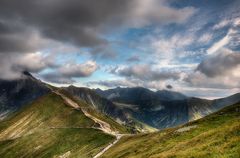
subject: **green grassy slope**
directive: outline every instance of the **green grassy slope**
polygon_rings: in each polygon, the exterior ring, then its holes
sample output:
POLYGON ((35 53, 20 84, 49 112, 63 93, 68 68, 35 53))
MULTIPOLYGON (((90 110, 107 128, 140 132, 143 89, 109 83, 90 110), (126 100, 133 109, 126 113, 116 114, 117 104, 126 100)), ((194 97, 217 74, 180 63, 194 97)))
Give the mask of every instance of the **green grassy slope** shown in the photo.
POLYGON ((240 157, 240 104, 235 104, 224 109, 216 113, 210 115, 204 118, 184 125, 176 128, 167 129, 160 132, 149 134, 142 134, 133 136, 123 137, 118 143, 105 153, 102 157, 107 158, 113 157, 116 158, 149 158, 147 157, 156 158, 163 158, 167 157, 172 158, 178 157, 189 158, 197 157, 206 158, 210 157, 211 158, 231 158, 229 157, 235 158, 240 157))
POLYGON ((76 110, 65 104, 62 98, 55 94, 51 93, 38 99, 31 104, 26 106, 20 111, 0 123, 0 158, 31 157, 53 157, 62 155, 72 157, 91 157, 99 152, 103 148, 113 141, 114 137, 104 133, 102 131, 91 128, 91 127, 95 126, 95 122, 84 115, 81 110, 76 110))

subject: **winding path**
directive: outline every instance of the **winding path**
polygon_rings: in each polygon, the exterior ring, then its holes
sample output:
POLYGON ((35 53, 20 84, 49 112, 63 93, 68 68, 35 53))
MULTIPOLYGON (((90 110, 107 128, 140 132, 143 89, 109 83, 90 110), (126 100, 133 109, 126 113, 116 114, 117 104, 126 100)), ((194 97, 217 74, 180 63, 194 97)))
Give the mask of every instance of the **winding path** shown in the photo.
POLYGON ((126 134, 119 134, 119 132, 111 129, 111 125, 106 122, 103 121, 97 118, 89 113, 88 112, 88 111, 83 108, 82 108, 74 101, 63 94, 57 91, 52 91, 56 94, 62 97, 67 104, 76 109, 81 109, 82 111, 85 115, 86 116, 91 119, 96 123, 100 125, 100 127, 95 129, 103 130, 102 131, 108 134, 113 135, 116 137, 116 140, 103 149, 96 155, 92 158, 97 158, 104 154, 104 153, 120 140, 123 136, 128 135, 126 134))
POLYGON ((100 152, 96 155, 92 158, 97 158, 104 154, 104 153, 114 145, 120 140, 123 135, 124 137, 124 134, 120 134, 116 135, 116 140, 112 143, 110 144, 106 147, 100 152))

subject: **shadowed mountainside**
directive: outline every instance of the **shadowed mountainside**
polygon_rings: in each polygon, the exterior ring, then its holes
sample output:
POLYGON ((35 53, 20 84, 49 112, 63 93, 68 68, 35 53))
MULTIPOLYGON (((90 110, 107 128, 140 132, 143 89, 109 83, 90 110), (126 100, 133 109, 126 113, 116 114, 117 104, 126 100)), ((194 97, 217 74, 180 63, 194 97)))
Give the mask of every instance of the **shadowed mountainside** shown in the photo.
POLYGON ((21 108, 22 106, 27 104, 31 102, 41 96, 50 92, 50 90, 46 85, 46 84, 35 78, 29 73, 27 72, 23 72, 22 77, 23 78, 12 80, 0 80, 0 119, 5 117, 7 114, 17 110, 21 108))

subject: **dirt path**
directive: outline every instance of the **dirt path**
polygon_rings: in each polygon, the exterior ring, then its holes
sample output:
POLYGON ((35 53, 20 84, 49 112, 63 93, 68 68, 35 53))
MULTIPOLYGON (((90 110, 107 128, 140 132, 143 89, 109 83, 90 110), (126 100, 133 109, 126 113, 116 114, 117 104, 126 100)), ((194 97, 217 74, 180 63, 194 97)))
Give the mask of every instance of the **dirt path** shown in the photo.
MULTIPOLYGON (((74 108, 79 109, 83 110, 82 111, 85 115, 86 116, 91 119, 96 123, 100 125, 100 127, 96 129, 102 130, 104 132, 108 134, 114 135, 116 138, 116 140, 112 143, 110 144, 101 151, 95 156, 92 158, 97 158, 101 156, 103 154, 115 144, 125 135, 128 135, 126 134, 119 134, 119 132, 117 131, 112 130, 110 124, 108 124, 108 123, 101 120, 95 117, 89 113, 88 112, 88 111, 83 108, 82 108, 75 102, 63 94, 55 91, 52 91, 56 94, 62 97, 66 103, 73 107, 74 108)), ((94 126, 93 128, 95 128, 94 126)))
POLYGON ((96 155, 92 158, 97 158, 104 154, 104 153, 114 145, 120 140, 123 135, 124 137, 124 134, 120 134, 116 135, 116 140, 112 143, 110 144, 106 147, 100 152, 96 155))

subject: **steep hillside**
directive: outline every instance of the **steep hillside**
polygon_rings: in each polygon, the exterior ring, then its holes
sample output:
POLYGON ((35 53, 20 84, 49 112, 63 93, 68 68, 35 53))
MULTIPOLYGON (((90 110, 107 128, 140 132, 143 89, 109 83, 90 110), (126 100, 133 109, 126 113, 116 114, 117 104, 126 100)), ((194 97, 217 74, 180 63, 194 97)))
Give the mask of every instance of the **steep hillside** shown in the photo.
POLYGON ((65 88, 64 88, 67 92, 76 97, 82 100, 86 103, 90 105, 92 105, 93 108, 100 112, 104 114, 108 114, 109 116, 113 116, 115 119, 123 121, 127 121, 127 118, 123 112, 118 108, 109 100, 100 96, 96 93, 90 89, 86 88, 70 86, 65 88))
POLYGON ((117 88, 104 91, 98 89, 94 90, 99 94, 113 101, 115 105, 121 109, 125 113, 127 113, 129 117, 144 123, 152 127, 160 129, 174 126, 188 122, 188 107, 186 101, 187 97, 179 93, 165 90, 154 92, 145 88, 139 87, 133 88, 117 88))
POLYGON ((104 91, 100 89, 96 89, 95 91, 100 95, 115 102, 122 102, 130 104, 141 104, 147 103, 150 105, 157 103, 161 102, 159 101, 174 100, 183 100, 187 98, 187 97, 180 93, 172 91, 164 90, 160 90, 156 92, 150 90, 142 87, 125 88, 121 88, 120 87, 116 88, 107 90, 104 91))
POLYGON ((197 157, 231 157, 235 158, 240 157, 240 103, 227 107, 220 111, 198 120, 178 127, 164 130, 163 131, 149 134, 142 134, 131 136, 126 136, 121 139, 118 143, 103 154, 102 158, 108 158, 112 157, 117 158, 149 158, 182 157, 186 158, 197 157))
POLYGON ((64 95, 71 99, 73 101, 77 103, 81 109, 85 111, 93 116, 98 119, 108 123, 111 127, 112 130, 117 131, 120 133, 129 133, 130 131, 130 129, 124 126, 117 122, 113 119, 107 115, 99 111, 90 104, 89 104, 84 100, 83 100, 80 98, 75 96, 70 93, 64 88, 65 89, 58 89, 58 91, 59 93, 64 95))
POLYGON ((128 128, 128 131, 133 132, 131 133, 138 132, 145 132, 154 131, 158 130, 154 128, 135 118, 131 116, 131 109, 127 109, 121 105, 120 105, 116 103, 116 104, 105 98, 100 96, 94 91, 90 89, 86 88, 70 86, 65 88, 64 87, 65 92, 66 94, 66 92, 73 96, 76 101, 84 103, 87 105, 91 105, 92 112, 93 115, 98 116, 106 115, 109 116, 108 119, 113 120, 110 118, 112 118, 118 122, 118 123, 123 124, 128 128))
POLYGON ((192 98, 184 96, 180 93, 171 91, 163 90, 155 92, 144 88, 139 87, 131 88, 119 88, 106 90, 105 91, 98 89, 95 90, 97 93, 105 97, 114 102, 115 105, 119 107, 125 113, 127 113, 129 117, 144 123, 155 128, 162 129, 175 126, 186 123, 190 121, 198 119, 210 114, 226 106, 231 105, 240 101, 240 93, 225 98, 213 100, 209 100, 198 98, 192 98))
POLYGON ((106 134, 101 129, 101 125, 90 117, 85 115, 81 109, 71 107, 71 105, 58 95, 54 93, 50 93, 36 100, 11 116, 0 123, 0 157, 9 157, 7 158, 16 157, 52 157, 56 156, 69 157, 79 157, 80 154, 82 158, 89 157, 93 157, 98 153, 106 146, 115 139, 113 135, 106 134))
POLYGON ((189 119, 189 121, 195 120, 201 118, 210 114, 217 111, 218 110, 222 108, 236 103, 240 101, 240 93, 236 93, 238 94, 231 95, 231 96, 219 99, 211 100, 196 98, 190 98, 187 100, 189 119))
POLYGON ((186 102, 187 97, 177 92, 169 91, 165 90, 154 92, 148 89, 140 87, 130 88, 121 88, 116 88, 103 91, 99 89, 94 90, 99 94, 113 101, 115 105, 121 108, 121 110, 128 114, 128 116, 152 127, 160 129, 174 126, 188 122, 188 108, 186 102))
POLYGON ((42 82, 33 77, 32 75, 27 72, 23 72, 22 77, 21 79, 11 80, 0 80, 0 119, 2 118, 3 119, 7 114, 19 109, 24 105, 25 105, 31 102, 41 96, 50 92, 50 89, 42 82))

